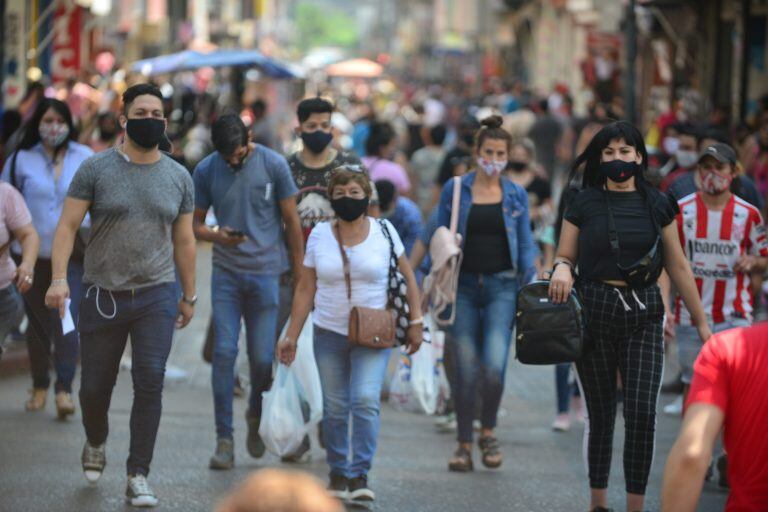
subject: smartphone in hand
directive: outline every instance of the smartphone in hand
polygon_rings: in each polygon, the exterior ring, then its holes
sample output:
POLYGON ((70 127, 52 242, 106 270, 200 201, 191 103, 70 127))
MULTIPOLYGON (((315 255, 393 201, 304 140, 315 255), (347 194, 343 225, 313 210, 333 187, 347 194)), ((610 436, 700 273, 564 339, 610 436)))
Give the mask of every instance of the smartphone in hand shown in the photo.
POLYGON ((226 233, 228 236, 233 237, 239 238, 245 236, 243 231, 239 230, 227 230, 226 233))

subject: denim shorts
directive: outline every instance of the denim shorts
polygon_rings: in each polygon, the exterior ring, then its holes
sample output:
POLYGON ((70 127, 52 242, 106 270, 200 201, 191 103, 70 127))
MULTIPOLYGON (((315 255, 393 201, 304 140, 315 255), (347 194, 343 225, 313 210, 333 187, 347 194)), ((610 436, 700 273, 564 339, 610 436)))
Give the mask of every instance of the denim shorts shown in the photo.
MULTIPOLYGON (((703 345, 699 337, 696 327, 691 325, 678 325, 675 330, 678 349, 678 357, 681 368, 682 381, 687 384, 691 383, 693 376, 693 370, 694 364, 703 345)), ((747 327, 751 324, 749 320, 743 318, 733 317, 721 323, 710 324, 711 329, 713 334, 734 328, 743 327, 747 327)))

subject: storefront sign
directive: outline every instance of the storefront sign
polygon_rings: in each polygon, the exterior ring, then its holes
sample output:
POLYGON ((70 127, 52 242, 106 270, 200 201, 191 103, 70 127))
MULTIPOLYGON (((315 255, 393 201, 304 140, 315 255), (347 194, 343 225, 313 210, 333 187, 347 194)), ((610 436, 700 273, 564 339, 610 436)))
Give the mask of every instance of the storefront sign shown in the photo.
POLYGON ((51 58, 51 73, 54 82, 59 82, 76 77, 80 67, 80 63, 82 19, 82 8, 76 5, 75 0, 61 0, 56 10, 53 25, 54 35, 51 58))
POLYGON ((4 38, 3 42, 4 48, 3 77, 2 89, 3 95, 3 104, 5 108, 16 108, 23 97, 26 71, 26 47, 24 38, 26 33, 24 26, 26 0, 6 0, 5 16, 3 20, 4 26, 4 38))

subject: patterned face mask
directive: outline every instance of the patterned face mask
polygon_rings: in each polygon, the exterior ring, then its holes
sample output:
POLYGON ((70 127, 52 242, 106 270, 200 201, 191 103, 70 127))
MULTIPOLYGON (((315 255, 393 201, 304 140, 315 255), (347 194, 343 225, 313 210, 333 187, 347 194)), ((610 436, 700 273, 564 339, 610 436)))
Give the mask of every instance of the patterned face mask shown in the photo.
POLYGON ((722 193, 729 189, 734 176, 730 174, 723 176, 714 171, 706 170, 701 170, 700 174, 703 191, 711 195, 717 195, 722 193))
POLYGON ((41 123, 38 130, 42 141, 46 144, 53 147, 57 147, 63 143, 67 138, 69 134, 69 127, 63 123, 54 122, 52 123, 41 123))
POLYGON ((495 161, 497 160, 488 160, 482 157, 478 157, 477 162, 477 166, 490 176, 498 176, 507 166, 507 160, 495 161))

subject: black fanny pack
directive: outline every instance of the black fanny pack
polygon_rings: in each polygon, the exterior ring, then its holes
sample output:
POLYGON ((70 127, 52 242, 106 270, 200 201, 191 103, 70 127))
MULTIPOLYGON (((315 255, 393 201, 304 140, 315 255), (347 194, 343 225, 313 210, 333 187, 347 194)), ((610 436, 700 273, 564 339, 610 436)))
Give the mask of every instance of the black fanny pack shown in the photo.
MULTIPOLYGON (((661 230, 649 204, 649 213, 656 235, 654 243, 650 250, 642 257, 632 264, 625 266, 621 264, 619 241, 608 193, 603 192, 607 207, 609 230, 609 239, 611 250, 616 260, 616 264, 625 282, 632 288, 640 288, 652 285, 658 280, 663 266, 663 251, 661 235, 661 230)), ((649 202, 649 196, 645 200, 649 202)))

